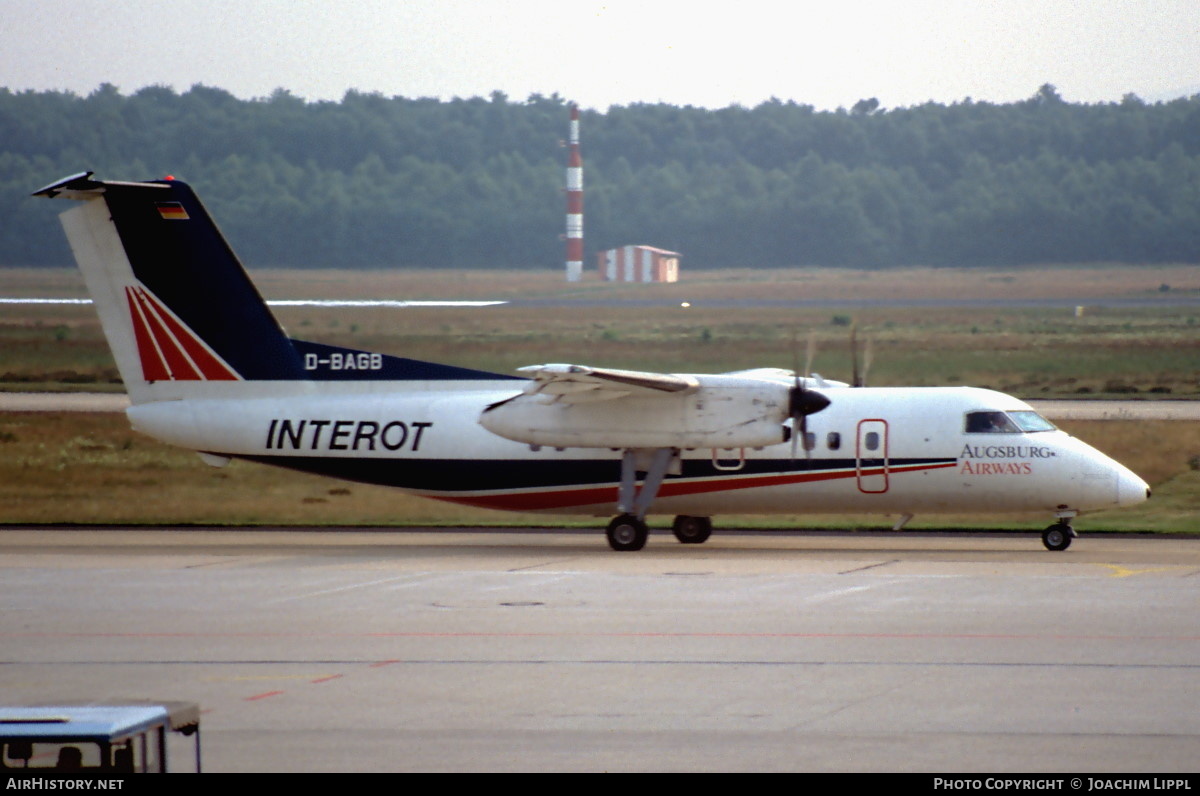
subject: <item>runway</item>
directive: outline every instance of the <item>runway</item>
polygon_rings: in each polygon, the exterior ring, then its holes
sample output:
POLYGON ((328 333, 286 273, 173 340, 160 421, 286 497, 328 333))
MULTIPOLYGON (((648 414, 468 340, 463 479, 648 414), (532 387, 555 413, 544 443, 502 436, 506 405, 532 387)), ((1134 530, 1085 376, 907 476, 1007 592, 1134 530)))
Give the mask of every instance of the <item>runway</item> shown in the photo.
POLYGON ((597 532, 28 530, 0 531, 0 695, 6 700, 142 697, 199 701, 207 771, 954 771, 1193 772, 1200 769, 1200 538, 1084 535, 1065 553, 1049 553, 1034 535, 717 533, 705 546, 683 546, 657 533, 641 554, 613 554, 597 532))

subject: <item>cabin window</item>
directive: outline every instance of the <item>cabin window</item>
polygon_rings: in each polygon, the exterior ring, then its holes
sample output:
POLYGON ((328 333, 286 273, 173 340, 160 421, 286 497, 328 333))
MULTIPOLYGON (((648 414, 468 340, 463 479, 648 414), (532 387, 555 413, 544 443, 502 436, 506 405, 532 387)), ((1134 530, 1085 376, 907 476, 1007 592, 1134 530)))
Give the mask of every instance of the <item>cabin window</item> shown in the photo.
POLYGON ((1019 429, 1005 412, 989 411, 967 413, 966 418, 966 424, 965 429, 967 433, 1021 433, 1019 429))
POLYGON ((841 436, 839 432, 829 432, 827 436, 827 446, 829 450, 839 450, 841 443, 841 436))
POLYGON ((816 434, 812 432, 808 432, 804 434, 803 445, 805 451, 813 451, 816 447, 816 434))
POLYGON ((880 440, 880 435, 876 432, 872 432, 865 433, 863 440, 865 448, 871 451, 875 451, 879 448, 880 440))

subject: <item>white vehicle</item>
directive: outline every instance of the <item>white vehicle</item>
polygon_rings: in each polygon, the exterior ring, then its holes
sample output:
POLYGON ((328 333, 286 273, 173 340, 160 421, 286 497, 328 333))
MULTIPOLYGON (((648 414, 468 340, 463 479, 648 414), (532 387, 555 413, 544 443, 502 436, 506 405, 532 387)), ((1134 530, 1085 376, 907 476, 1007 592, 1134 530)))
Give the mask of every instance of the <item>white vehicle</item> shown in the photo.
POLYGON ((120 182, 95 180, 88 171, 48 185, 34 195, 83 200, 60 217, 132 401, 127 415, 134 429, 168 443, 195 450, 211 465, 242 459, 406 490, 425 497, 496 509, 599 516, 616 514, 606 532, 614 550, 640 550, 647 540, 647 513, 674 514, 674 533, 681 543, 703 543, 712 532, 711 516, 722 513, 873 513, 902 515, 897 529, 917 513, 987 513, 1043 511, 1057 519, 1042 536, 1048 550, 1066 550, 1075 534, 1069 521, 1081 512, 1139 504, 1151 494, 1146 482, 1112 459, 1056 428, 1017 398, 976 388, 861 388, 773 368, 714 375, 660 374, 555 364, 522 368, 528 377, 509 376, 290 339, 278 324, 193 190, 181 181, 120 182))

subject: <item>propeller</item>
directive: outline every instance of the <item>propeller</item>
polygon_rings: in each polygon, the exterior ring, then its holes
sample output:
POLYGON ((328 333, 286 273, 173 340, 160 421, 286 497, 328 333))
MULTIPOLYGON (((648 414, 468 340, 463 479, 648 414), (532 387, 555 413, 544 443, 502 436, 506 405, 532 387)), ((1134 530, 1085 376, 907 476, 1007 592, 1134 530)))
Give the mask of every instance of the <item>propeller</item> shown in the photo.
POLYGON ((794 384, 789 390, 789 400, 788 415, 792 419, 791 452, 792 461, 796 459, 798 438, 803 438, 805 442, 806 458, 811 458, 811 449, 807 442, 807 417, 826 408, 831 403, 827 397, 806 387, 815 353, 815 338, 810 335, 808 342, 805 367, 805 377, 801 378, 796 358, 797 348, 794 331, 793 333, 793 368, 794 384))

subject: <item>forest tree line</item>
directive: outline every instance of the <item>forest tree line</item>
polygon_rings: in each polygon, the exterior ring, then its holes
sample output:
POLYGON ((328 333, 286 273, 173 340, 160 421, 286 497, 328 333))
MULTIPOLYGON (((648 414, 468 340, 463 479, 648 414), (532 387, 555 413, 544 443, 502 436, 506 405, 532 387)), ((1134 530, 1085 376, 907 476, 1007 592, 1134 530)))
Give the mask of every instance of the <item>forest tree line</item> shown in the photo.
MULTIPOLYGON (((832 112, 781 100, 715 110, 642 103, 582 113, 586 251, 641 242, 680 251, 687 267, 997 265, 1107 261, 1133 263, 1200 262, 1200 96, 1149 105, 1131 94, 1118 103, 1068 104, 1047 84, 1025 101, 1003 104, 969 101, 884 110, 872 99, 832 112)), ((557 96, 415 99, 349 91, 340 102, 308 102, 280 89, 267 98, 244 101, 217 87, 145 88, 127 96, 108 83, 90 94, 0 90, 0 265, 66 265, 72 260, 54 215, 64 207, 28 196, 50 181, 88 168, 102 179, 154 179, 170 174, 193 184, 244 261, 255 266, 432 267, 562 267, 567 101, 557 96)))

